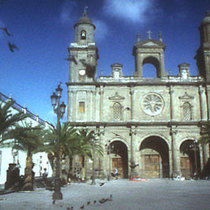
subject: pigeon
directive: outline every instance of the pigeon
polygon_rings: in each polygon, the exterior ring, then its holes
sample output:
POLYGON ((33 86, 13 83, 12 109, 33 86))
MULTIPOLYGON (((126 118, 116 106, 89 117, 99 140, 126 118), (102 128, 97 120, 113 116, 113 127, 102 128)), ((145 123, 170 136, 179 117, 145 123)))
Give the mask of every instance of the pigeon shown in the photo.
POLYGON ((102 186, 106 183, 101 183, 98 185, 102 186))
POLYGON ((112 194, 110 194, 109 201, 112 201, 112 194))
POLYGON ((18 47, 14 44, 10 44, 12 43, 8 42, 9 50, 12 52, 14 52, 14 49, 18 50, 18 47))
POLYGON ((12 36, 11 35, 6 27, 0 27, 0 30, 3 30, 8 36, 12 36))
POLYGON ((99 199, 99 203, 103 204, 104 203, 108 200, 104 198, 103 197, 100 201, 99 199))

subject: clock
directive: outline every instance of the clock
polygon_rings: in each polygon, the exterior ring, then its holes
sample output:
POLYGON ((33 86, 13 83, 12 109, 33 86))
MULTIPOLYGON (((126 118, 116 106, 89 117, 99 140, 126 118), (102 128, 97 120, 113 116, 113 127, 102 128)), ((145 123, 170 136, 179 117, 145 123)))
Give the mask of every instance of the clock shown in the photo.
POLYGON ((142 101, 142 107, 145 113, 149 115, 153 115, 152 116, 160 114, 163 108, 164 104, 163 100, 161 96, 155 93, 152 93, 145 95, 142 101))
POLYGON ((79 74, 80 76, 84 76, 86 73, 86 71, 84 70, 79 70, 79 74))

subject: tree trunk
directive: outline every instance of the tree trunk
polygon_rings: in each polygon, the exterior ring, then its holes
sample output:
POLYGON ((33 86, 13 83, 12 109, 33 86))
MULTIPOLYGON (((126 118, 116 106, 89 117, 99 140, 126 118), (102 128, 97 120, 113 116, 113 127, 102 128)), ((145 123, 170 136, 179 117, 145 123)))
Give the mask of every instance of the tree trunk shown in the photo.
POLYGON ((33 189, 33 187, 34 173, 32 169, 34 164, 33 165, 32 159, 32 155, 29 151, 27 154, 26 163, 25 171, 24 180, 24 184, 22 190, 25 191, 32 191, 33 189))

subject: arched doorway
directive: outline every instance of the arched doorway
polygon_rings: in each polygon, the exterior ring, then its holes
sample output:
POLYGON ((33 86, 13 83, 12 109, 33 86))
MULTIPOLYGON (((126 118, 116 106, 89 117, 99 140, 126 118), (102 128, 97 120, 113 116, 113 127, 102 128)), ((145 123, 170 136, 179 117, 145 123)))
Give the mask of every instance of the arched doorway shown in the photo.
POLYGON ((114 172, 115 168, 117 168, 120 175, 118 176, 121 178, 128 178, 128 152, 127 147, 123 142, 119 141, 113 141, 110 145, 111 150, 110 157, 111 161, 111 165, 108 167, 111 167, 111 172, 114 172))
POLYGON ((189 140, 191 139, 187 140, 186 140, 181 144, 180 149, 180 167, 182 175, 182 176, 187 177, 192 177, 198 175, 200 172, 200 154, 198 144, 193 140, 189 140))
POLYGON ((162 178, 169 177, 169 151, 167 143, 161 137, 155 136, 151 136, 143 140, 140 147, 141 161, 141 167, 142 171, 141 172, 142 176, 149 178, 162 178))

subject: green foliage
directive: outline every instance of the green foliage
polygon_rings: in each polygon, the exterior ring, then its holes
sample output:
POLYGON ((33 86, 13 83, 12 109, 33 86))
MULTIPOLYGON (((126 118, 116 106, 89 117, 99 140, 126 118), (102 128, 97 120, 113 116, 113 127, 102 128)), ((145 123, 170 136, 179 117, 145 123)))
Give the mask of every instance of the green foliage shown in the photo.
MULTIPOLYGON (((63 124, 62 124, 60 132, 60 149, 59 153, 60 159, 64 154, 64 156, 68 155, 72 156, 74 152, 74 148, 76 148, 78 137, 76 133, 76 129, 75 129, 68 124, 70 123, 65 123, 63 124)), ((51 127, 46 132, 44 137, 45 145, 45 151, 52 154, 53 155, 55 155, 57 150, 57 136, 58 138, 57 128, 51 127)))
POLYGON ((2 138, 0 141, 0 143, 1 143, 7 139, 8 139, 8 136, 12 137, 11 136, 9 133, 14 129, 18 122, 19 122, 30 116, 29 114, 24 114, 23 112, 19 112, 14 114, 12 112, 12 107, 15 102, 11 100, 5 103, 1 103, 0 106, 0 134, 2 138), (7 135, 8 134, 10 135, 7 135))
POLYGON ((102 155, 103 154, 103 150, 102 146, 101 146, 99 141, 97 141, 95 133, 93 130, 83 129, 81 130, 80 130, 78 134, 80 138, 80 146, 81 150, 80 151, 80 155, 83 155, 88 157, 92 159, 93 159, 93 153, 102 155))
POLYGON ((205 124, 204 124, 201 129, 201 137, 198 142, 202 144, 205 144, 210 143, 210 122, 209 122, 205 124))
MULTIPOLYGON (((27 123, 26 122, 24 126, 16 125, 15 129, 13 129, 6 135, 7 139, 13 139, 12 143, 14 148, 20 150, 27 151, 27 153, 32 154, 37 153, 35 152, 43 151, 44 147, 43 136, 45 131, 41 125, 36 125, 38 126, 32 127, 27 123)), ((11 145, 11 141, 9 144, 11 145)))
MULTIPOLYGON (((96 138, 95 137, 94 131, 90 131, 86 129, 78 130, 72 127, 70 123, 68 122, 62 124, 60 134, 60 146, 59 157, 65 156, 69 156, 71 157, 75 155, 81 155, 92 158, 93 151, 93 147, 96 153, 98 153, 102 154, 102 148, 99 143, 100 142, 92 141, 96 138)), ((50 153, 54 156, 56 154, 57 146, 56 148, 57 138, 57 128, 49 128, 46 133, 45 138, 44 136, 45 142, 45 148, 46 152, 50 153)))

